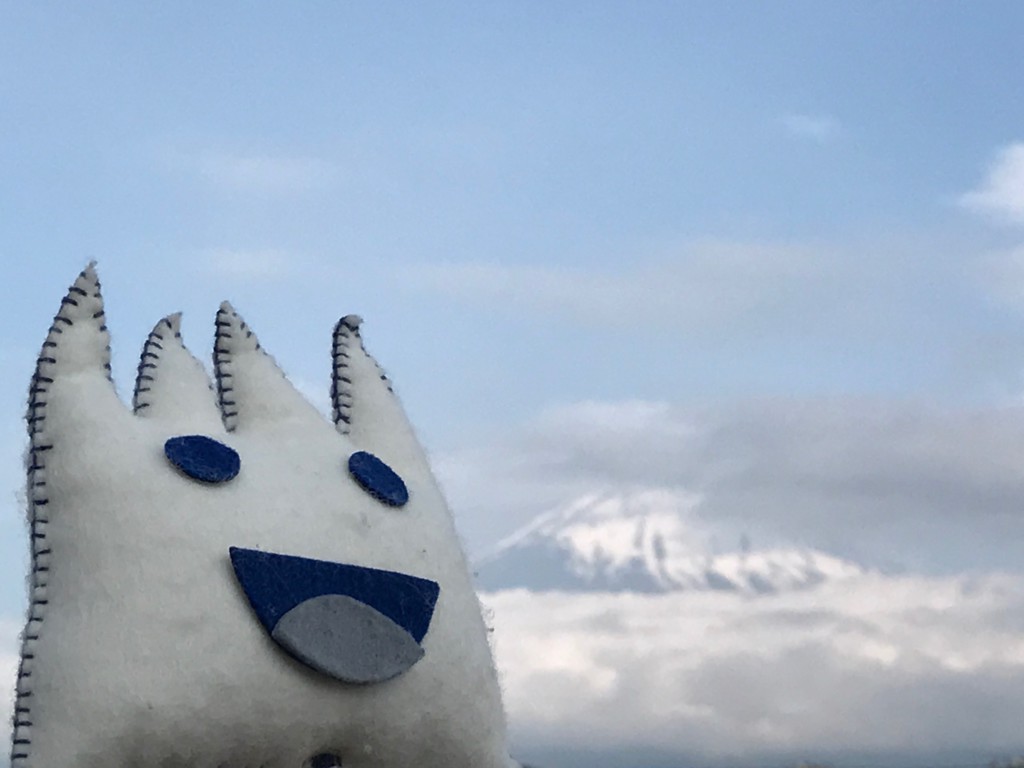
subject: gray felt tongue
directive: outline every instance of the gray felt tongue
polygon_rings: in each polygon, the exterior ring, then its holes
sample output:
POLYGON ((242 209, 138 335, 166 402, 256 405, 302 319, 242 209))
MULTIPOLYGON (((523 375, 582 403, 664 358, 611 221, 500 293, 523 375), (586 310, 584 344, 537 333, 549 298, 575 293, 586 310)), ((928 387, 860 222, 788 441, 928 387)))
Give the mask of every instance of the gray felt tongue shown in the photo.
POLYGON ((344 595, 326 594, 305 600, 283 615, 271 633, 274 640, 298 659, 314 669, 346 682, 365 684, 384 682, 404 672, 415 664, 425 653, 410 633, 383 614, 364 603, 344 595))

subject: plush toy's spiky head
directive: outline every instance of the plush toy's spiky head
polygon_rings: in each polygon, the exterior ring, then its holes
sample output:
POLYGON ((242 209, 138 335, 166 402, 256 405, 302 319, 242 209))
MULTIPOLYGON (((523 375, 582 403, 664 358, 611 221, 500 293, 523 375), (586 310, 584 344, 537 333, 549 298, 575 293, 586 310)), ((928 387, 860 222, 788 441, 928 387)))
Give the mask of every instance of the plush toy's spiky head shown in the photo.
POLYGON ((217 314, 214 354, 215 388, 180 340, 178 315, 159 321, 143 347, 132 408, 122 405, 110 380, 109 341, 97 277, 91 264, 72 285, 44 343, 30 390, 29 511, 32 542, 31 600, 17 688, 12 768, 187 766, 191 768, 508 768, 504 720, 484 625, 452 520, 426 459, 388 382, 361 343, 358 317, 344 317, 335 328, 333 347, 333 426, 294 389, 238 314, 226 303, 217 314))

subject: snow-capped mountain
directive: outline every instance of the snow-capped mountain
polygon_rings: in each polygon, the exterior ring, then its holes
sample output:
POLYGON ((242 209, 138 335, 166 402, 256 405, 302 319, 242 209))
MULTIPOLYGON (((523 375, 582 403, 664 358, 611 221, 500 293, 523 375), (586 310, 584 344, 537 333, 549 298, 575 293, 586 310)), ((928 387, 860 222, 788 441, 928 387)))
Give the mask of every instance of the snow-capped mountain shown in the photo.
POLYGON ((828 580, 850 577, 865 572, 858 565, 815 550, 780 548, 714 554, 692 516, 697 497, 675 490, 661 489, 630 492, 591 494, 542 515, 498 544, 492 552, 476 562, 477 586, 486 591, 515 588, 535 590, 663 592, 681 590, 723 590, 756 595, 811 587, 828 580))

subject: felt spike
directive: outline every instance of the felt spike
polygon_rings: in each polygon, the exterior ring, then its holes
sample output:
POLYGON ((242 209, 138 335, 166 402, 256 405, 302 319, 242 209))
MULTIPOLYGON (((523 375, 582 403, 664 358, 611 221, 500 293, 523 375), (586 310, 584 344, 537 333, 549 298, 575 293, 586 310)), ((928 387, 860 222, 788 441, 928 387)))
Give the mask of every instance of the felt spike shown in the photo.
POLYGON ((425 465, 426 459, 402 406, 392 389, 390 382, 376 361, 365 349, 360 332, 361 318, 355 315, 348 315, 339 320, 334 329, 332 352, 333 365, 331 390, 333 417, 338 431, 351 437, 354 443, 390 463, 410 461, 425 465))
POLYGON ((90 411, 107 404, 115 411, 124 411, 111 381, 110 364, 110 341, 95 263, 91 262, 78 276, 63 299, 41 349, 29 389, 28 428, 34 447, 38 442, 40 451, 48 450, 49 439, 43 435, 48 420, 76 421, 87 417, 90 411))
POLYGON ((38 632, 49 598, 49 578, 52 550, 49 531, 56 512, 51 504, 48 464, 58 442, 61 430, 73 432, 92 419, 94 413, 105 411, 112 415, 124 412, 110 379, 110 349, 102 299, 94 261, 78 275, 63 299, 41 349, 30 385, 26 418, 29 437, 27 460, 27 489, 32 571, 30 577, 31 596, 16 685, 16 718, 13 742, 12 765, 22 758, 20 749, 31 742, 31 702, 38 632))
MULTIPOLYGON (((124 412, 110 379, 110 349, 102 299, 94 261, 79 274, 64 298, 44 341, 30 385, 26 418, 30 440, 28 472, 32 520, 36 521, 36 511, 47 503, 44 489, 46 459, 53 447, 55 424, 67 429, 90 418, 90 413, 108 407, 113 414, 124 412)), ((45 520, 45 515, 39 514, 39 520, 45 520)), ((44 536, 35 537, 42 542, 44 536)))
POLYGON ((217 314, 214 353, 214 365, 219 404, 224 425, 230 431, 299 420, 308 428, 323 424, 323 417, 292 385, 272 357, 263 350, 256 336, 241 317, 228 302, 224 302, 217 314))
POLYGON ((133 397, 133 407, 136 414, 149 419, 163 419, 174 423, 177 428, 194 427, 198 432, 219 431, 221 421, 213 392, 213 387, 202 365, 184 346, 180 334, 181 313, 175 313, 160 320, 149 334, 142 350, 133 397))
POLYGON ((110 339, 105 320, 105 315, 98 277, 95 268, 95 262, 90 262, 73 283, 64 298, 51 326, 38 361, 37 376, 51 377, 96 372, 110 380, 110 339))

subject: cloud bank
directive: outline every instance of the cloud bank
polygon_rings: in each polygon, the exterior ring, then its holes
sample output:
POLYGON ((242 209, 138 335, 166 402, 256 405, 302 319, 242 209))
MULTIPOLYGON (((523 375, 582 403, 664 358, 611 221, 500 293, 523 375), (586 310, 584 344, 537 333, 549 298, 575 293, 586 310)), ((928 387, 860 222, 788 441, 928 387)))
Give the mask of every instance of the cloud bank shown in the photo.
POLYGON ((583 325, 641 326, 645 324, 708 326, 780 311, 796 302, 809 287, 831 280, 837 261, 834 251, 802 245, 741 243, 708 240, 689 244, 670 257, 629 262, 608 268, 556 266, 545 264, 509 264, 481 261, 423 264, 405 268, 401 276, 407 286, 491 308, 503 306, 515 312, 530 309, 554 313, 583 325))
POLYGON ((961 196, 960 203, 966 208, 1001 222, 1018 225, 1024 224, 1024 142, 1014 142, 1000 149, 991 164, 985 177, 977 187, 961 196))
POLYGON ((473 550, 479 552, 541 512, 598 489, 677 487, 700 498, 695 514, 730 546, 745 532, 758 544, 792 543, 813 546, 881 569, 955 573, 963 569, 1019 568, 1019 552, 1013 542, 1024 540, 1024 409, 1015 406, 968 409, 945 408, 910 402, 854 399, 800 400, 773 399, 699 410, 657 402, 584 402, 553 408, 538 416, 529 428, 489 445, 439 456, 437 468, 473 550))
POLYGON ((812 590, 751 599, 732 594, 689 592, 655 595, 498 592, 486 596, 515 739, 524 757, 543 763, 600 767, 634 763, 669 768, 686 762, 753 765, 804 760, 918 762, 923 759, 979 762, 1024 751, 1019 725, 1024 710, 1017 691, 1024 682, 1024 577, 1017 544, 1024 536, 1024 409, 1014 405, 960 408, 882 399, 766 399, 697 409, 653 401, 579 402, 548 409, 523 430, 485 448, 448 454, 439 469, 464 524, 486 520, 469 537, 482 543, 537 513, 595 488, 679 488, 697 500, 692 512, 729 550, 745 532, 758 544, 786 543, 813 546, 874 567, 873 571, 812 590))
POLYGON ((825 754, 959 751, 975 754, 978 761, 1021 748, 1024 701, 1018 694, 1024 678, 1024 579, 1007 577, 929 579, 872 574, 809 591, 756 599, 713 593, 674 593, 661 596, 534 594, 519 590, 483 595, 495 628, 495 645, 514 736, 524 754, 544 755, 554 748, 619 753, 633 749, 717 760, 730 758, 750 764, 779 754, 814 759, 825 754))

